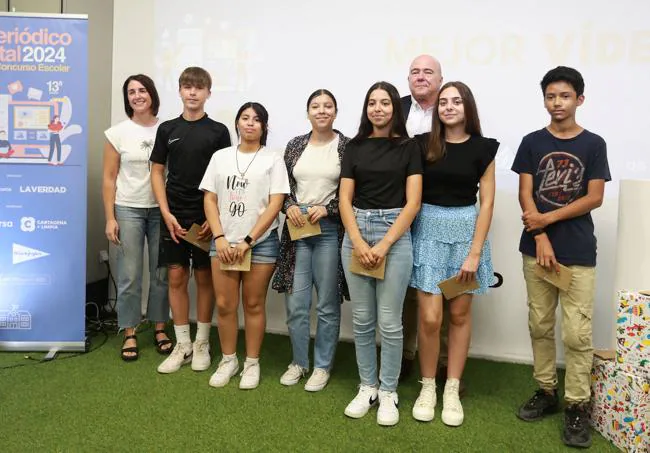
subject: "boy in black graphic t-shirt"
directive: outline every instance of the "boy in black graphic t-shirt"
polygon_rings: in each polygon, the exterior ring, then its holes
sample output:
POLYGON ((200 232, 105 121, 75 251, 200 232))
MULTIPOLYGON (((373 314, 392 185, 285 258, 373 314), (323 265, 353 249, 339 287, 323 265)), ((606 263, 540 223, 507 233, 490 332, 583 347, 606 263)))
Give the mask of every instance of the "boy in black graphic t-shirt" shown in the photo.
POLYGON ((591 435, 588 423, 588 404, 590 400, 590 373, 593 355, 592 340, 592 317, 595 286, 596 246, 593 221, 590 212, 602 204, 605 182, 611 179, 607 159, 605 141, 599 136, 584 129, 575 122, 575 111, 584 101, 584 82, 579 72, 572 68, 558 67, 546 73, 541 83, 545 106, 552 118, 549 125, 524 137, 511 168, 520 175, 519 197, 524 225, 520 243, 529 304, 529 325, 534 357, 534 377, 540 388, 518 411, 518 417, 529 422, 559 410, 554 336, 555 316, 558 299, 562 309, 562 334, 565 350, 566 369, 564 398, 566 403, 563 440, 566 445, 577 447, 588 447, 591 443, 591 435), (534 274, 535 266, 541 266, 559 272, 558 262, 572 270, 572 280, 568 291, 560 290, 534 274))
POLYGON ((211 233, 203 210, 203 193, 198 188, 213 153, 217 150, 231 145, 229 133, 224 125, 208 118, 203 108, 210 95, 211 81, 210 75, 203 68, 191 67, 184 70, 179 79, 179 93, 183 102, 183 113, 177 118, 162 123, 158 129, 154 147, 150 159, 152 163, 151 174, 152 187, 164 221, 160 234, 159 265, 167 267, 169 278, 169 297, 177 343, 170 355, 158 368, 159 373, 172 373, 191 361, 193 371, 203 371, 210 367, 209 338, 214 302, 209 253, 182 240, 193 223, 202 225, 200 237, 210 237, 211 233), (197 290, 197 331, 194 343, 190 340, 189 319, 189 299, 188 286, 190 261, 193 267, 197 290), (165 182, 165 167, 167 171, 167 177, 165 182))

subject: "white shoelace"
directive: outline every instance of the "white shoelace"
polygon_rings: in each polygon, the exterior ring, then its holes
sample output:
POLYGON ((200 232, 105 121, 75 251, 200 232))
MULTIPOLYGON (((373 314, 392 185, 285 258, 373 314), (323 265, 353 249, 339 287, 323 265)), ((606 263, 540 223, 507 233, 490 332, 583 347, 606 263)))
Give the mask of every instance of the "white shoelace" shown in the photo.
POLYGON ((459 382, 448 382, 445 387, 445 390, 443 396, 443 404, 445 409, 460 413, 463 411, 459 396, 459 382))
POLYGON ((302 367, 296 364, 290 364, 287 371, 291 377, 300 377, 304 376, 304 372, 302 367))
POLYGON ((231 374, 228 368, 231 362, 234 362, 234 360, 230 360, 222 359, 218 366, 216 374, 219 376, 224 376, 228 374, 231 374))
POLYGON ((369 386, 360 385, 359 388, 360 389, 356 397, 355 396, 355 401, 359 401, 365 403, 367 402, 370 397, 374 394, 374 388, 369 386))
POLYGON ((250 370, 253 370, 254 368, 259 366, 259 364, 257 363, 250 363, 246 362, 244 365, 242 372, 240 374, 241 377, 246 377, 246 376, 250 370))
POLYGON ((387 401, 389 401, 394 404, 396 404, 396 400, 394 392, 384 391, 380 390, 379 393, 380 406, 385 405, 387 401))
POLYGON ((327 371, 324 370, 319 368, 316 368, 313 372, 311 379, 318 380, 322 380, 327 379, 328 375, 327 371))
POLYGON ((425 383, 421 381, 419 382, 422 383, 422 388, 419 396, 416 402, 416 406, 426 406, 430 405, 435 397, 436 388, 435 383, 425 383))

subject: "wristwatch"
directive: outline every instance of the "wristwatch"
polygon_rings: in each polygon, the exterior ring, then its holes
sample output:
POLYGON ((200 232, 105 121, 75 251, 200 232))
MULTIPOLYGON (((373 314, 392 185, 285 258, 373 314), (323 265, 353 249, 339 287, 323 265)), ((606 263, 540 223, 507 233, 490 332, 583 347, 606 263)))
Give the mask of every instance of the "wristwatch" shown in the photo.
POLYGON ((248 235, 244 238, 244 242, 245 242, 252 248, 254 244, 255 241, 253 239, 250 235, 248 235))

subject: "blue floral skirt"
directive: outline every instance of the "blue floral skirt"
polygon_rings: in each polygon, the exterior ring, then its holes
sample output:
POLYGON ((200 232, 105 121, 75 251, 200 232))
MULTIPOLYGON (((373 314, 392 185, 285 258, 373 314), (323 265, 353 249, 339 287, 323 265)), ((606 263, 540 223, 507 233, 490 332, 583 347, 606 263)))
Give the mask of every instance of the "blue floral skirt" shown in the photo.
MULTIPOLYGON (((411 230, 413 244, 414 264, 410 286, 425 292, 435 294, 442 294, 437 284, 442 281, 457 275, 470 250, 475 228, 477 216, 477 210, 475 206, 454 207, 445 207, 434 205, 422 204, 421 210, 413 223, 411 230)), ((470 293, 474 294, 484 294, 495 280, 491 257, 489 240, 485 240, 482 250, 477 273, 477 277, 480 287, 470 293)))

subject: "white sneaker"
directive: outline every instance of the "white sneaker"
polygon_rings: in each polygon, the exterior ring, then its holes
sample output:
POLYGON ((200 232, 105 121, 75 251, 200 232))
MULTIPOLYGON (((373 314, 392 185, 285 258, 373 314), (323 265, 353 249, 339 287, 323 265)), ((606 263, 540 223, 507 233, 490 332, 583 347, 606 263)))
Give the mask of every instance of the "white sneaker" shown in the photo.
POLYGON ((260 369, 259 362, 253 363, 245 361, 243 370, 240 374, 241 378, 240 381, 239 388, 245 390, 254 389, 259 386, 260 374, 260 369))
POLYGON ((377 414, 377 424, 384 426, 394 426, 399 422, 398 399, 397 392, 381 391, 378 392, 379 396, 379 408, 377 414))
POLYGON ((210 386, 218 388, 223 387, 228 384, 231 378, 236 375, 239 369, 238 361, 236 357, 232 359, 228 359, 222 358, 215 372, 211 377, 209 381, 210 386))
POLYGON ((377 388, 361 384, 358 393, 352 401, 347 406, 344 412, 346 416, 353 418, 361 418, 366 415, 371 407, 377 404, 378 398, 378 392, 377 388))
POLYGON ((330 376, 329 372, 324 369, 320 368, 315 368, 312 374, 305 384, 304 389, 310 392, 317 392, 323 389, 327 384, 329 380, 330 376))
POLYGON ((184 365, 188 364, 192 359, 193 353, 191 344, 177 343, 169 356, 161 363, 157 369, 159 373, 167 374, 176 372, 184 365))
POLYGON ((458 379, 447 379, 443 395, 443 402, 442 419, 443 423, 449 426, 459 426, 463 423, 464 417, 463 409, 459 397, 459 387, 460 383, 458 379))
POLYGON ((307 371, 306 369, 296 364, 291 363, 288 367, 287 371, 281 376, 280 381, 281 385, 290 386, 297 384, 301 378, 305 376, 307 371))
POLYGON ((422 386, 421 391, 416 401, 412 411, 412 415, 416 420, 424 422, 432 421, 434 418, 436 402, 436 383, 435 378, 422 378, 421 382, 422 386))
POLYGON ((197 340, 192 344, 193 350, 193 354, 191 366, 192 370, 197 371, 203 371, 209 368, 211 363, 210 350, 209 342, 205 340, 197 340))

